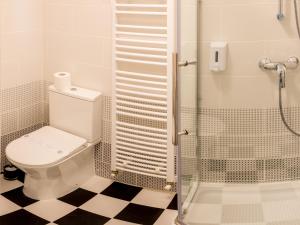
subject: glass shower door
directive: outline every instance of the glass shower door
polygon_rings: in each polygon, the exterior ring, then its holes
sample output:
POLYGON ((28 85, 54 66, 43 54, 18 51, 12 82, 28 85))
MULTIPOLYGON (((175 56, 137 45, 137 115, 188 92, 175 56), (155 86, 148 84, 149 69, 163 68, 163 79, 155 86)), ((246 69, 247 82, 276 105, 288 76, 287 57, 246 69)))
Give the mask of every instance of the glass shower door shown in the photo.
POLYGON ((184 219, 184 213, 187 211, 194 194, 197 189, 198 185, 197 158, 197 129, 198 125, 197 120, 197 75, 198 77, 197 68, 197 48, 197 24, 198 4, 198 0, 179 0, 178 5, 178 75, 179 97, 178 111, 179 125, 179 159, 178 167, 179 187, 179 220, 181 223, 184 219))

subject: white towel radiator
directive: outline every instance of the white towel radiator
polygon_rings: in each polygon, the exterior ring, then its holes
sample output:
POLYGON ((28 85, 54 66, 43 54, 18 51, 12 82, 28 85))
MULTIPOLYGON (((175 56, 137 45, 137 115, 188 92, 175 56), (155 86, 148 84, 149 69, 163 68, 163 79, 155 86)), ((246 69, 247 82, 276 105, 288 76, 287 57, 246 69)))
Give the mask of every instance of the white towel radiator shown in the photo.
POLYGON ((163 178, 169 183, 175 182, 175 145, 173 135, 176 140, 175 125, 175 105, 176 97, 174 93, 176 86, 173 74, 173 67, 175 40, 174 0, 114 0, 113 13, 114 20, 113 63, 113 74, 112 121, 112 170, 114 175, 120 170, 156 177, 163 178))

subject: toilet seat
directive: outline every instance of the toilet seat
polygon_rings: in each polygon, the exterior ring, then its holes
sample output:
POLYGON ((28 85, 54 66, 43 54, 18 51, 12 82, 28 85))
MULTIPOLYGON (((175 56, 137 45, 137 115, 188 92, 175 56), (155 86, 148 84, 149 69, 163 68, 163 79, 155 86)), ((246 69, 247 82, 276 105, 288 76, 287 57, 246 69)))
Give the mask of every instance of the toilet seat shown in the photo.
POLYGON ((31 167, 39 167, 50 166, 62 161, 70 156, 83 149, 87 147, 87 141, 83 138, 74 135, 50 126, 46 126, 29 134, 23 136, 11 142, 6 148, 6 156, 12 163, 24 165, 31 167))

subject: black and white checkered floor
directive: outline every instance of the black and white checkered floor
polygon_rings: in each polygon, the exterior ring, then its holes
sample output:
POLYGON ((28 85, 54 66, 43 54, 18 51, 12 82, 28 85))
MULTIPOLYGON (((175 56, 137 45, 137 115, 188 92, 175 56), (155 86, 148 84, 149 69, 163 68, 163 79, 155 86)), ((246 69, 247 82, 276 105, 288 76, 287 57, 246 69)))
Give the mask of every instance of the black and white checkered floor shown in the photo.
POLYGON ((177 215, 177 202, 175 193, 155 191, 127 185, 123 184, 99 177, 95 176, 75 191, 63 197, 57 199, 42 201, 36 201, 25 196, 22 191, 23 183, 19 181, 6 181, 0 176, 0 224, 3 225, 67 225, 99 225, 103 224, 112 225, 126 225, 143 224, 148 225, 152 224, 159 225, 172 225, 177 215))

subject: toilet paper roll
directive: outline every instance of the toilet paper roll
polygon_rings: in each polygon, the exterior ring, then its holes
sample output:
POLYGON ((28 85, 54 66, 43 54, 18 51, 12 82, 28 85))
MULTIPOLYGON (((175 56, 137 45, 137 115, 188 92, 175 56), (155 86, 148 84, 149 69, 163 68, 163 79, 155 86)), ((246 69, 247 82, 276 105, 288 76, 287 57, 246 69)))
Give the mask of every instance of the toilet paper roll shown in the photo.
POLYGON ((65 91, 70 89, 71 87, 71 74, 67 72, 58 72, 54 74, 54 85, 57 90, 61 91, 65 91))

